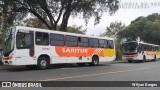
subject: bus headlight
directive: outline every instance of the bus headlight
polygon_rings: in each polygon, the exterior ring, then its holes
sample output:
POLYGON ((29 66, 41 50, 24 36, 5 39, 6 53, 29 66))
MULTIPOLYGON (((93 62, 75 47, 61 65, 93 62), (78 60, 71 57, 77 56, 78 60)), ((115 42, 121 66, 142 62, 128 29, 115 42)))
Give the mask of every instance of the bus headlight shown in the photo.
POLYGON ((3 57, 3 60, 10 60, 14 57, 12 56, 6 56, 8 57, 3 57))

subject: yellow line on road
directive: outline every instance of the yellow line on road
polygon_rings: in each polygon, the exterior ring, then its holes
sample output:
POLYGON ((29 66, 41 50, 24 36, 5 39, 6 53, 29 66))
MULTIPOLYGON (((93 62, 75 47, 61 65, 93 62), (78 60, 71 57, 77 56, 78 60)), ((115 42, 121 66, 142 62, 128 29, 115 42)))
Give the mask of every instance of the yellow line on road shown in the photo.
POLYGON ((141 68, 137 69, 133 69, 121 71, 109 72, 104 73, 90 74, 83 75, 75 76, 70 76, 58 78, 47 79, 43 80, 37 80, 40 81, 54 81, 61 80, 70 79, 79 78, 93 76, 104 75, 111 74, 122 73, 126 72, 137 71, 149 69, 150 68, 141 68))

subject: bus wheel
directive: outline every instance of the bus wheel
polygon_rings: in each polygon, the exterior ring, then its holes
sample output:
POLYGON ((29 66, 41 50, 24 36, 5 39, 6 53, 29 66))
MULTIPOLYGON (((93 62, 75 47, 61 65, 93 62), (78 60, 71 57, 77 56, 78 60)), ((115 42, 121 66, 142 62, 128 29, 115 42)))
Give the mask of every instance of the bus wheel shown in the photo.
POLYGON ((129 63, 132 63, 132 60, 128 60, 129 63))
POLYGON ((89 64, 92 66, 97 66, 99 64, 99 60, 98 56, 93 56, 92 58, 92 62, 89 64))
POLYGON ((85 63, 77 63, 78 66, 85 66, 85 63))
POLYGON ((27 65, 26 67, 27 69, 32 70, 36 68, 36 66, 34 65, 27 65))
POLYGON ((40 57, 38 60, 38 61, 37 65, 38 69, 44 70, 42 69, 47 69, 49 65, 49 61, 48 58, 44 57, 40 57))
POLYGON ((146 56, 143 56, 143 61, 141 62, 146 62, 146 56))

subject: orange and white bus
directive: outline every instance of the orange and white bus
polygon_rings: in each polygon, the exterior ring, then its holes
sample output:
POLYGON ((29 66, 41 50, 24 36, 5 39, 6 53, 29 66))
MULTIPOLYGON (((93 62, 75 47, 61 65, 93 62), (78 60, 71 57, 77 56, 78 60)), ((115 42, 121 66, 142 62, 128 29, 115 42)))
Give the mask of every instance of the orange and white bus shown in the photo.
POLYGON ((79 34, 70 33, 51 30, 49 30, 34 28, 19 26, 14 26, 9 29, 6 34, 5 45, 5 47, 3 53, 3 61, 4 65, 25 65, 29 68, 32 68, 36 66, 40 69, 45 69, 51 64, 72 63, 76 63, 79 65, 84 65, 87 63, 91 65, 95 66, 102 62, 109 62, 114 60, 115 58, 115 47, 114 43, 113 38, 101 37, 90 36, 79 34))
POLYGON ((122 55, 123 53, 122 58, 122 59, 128 61, 130 63, 132 63, 132 61, 137 60, 143 62, 144 62, 148 60, 155 60, 159 58, 160 58, 160 46, 158 45, 141 42, 135 41, 129 41, 127 42, 123 42, 121 49, 122 49, 122 55))

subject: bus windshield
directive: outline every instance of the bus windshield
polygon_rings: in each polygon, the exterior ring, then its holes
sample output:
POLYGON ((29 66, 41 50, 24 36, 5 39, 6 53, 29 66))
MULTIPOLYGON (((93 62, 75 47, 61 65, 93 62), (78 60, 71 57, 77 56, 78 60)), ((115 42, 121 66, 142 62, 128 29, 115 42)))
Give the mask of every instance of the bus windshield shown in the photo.
POLYGON ((14 34, 15 30, 11 29, 7 29, 9 30, 4 34, 6 35, 5 42, 4 51, 3 49, 4 56, 7 56, 13 51, 14 47, 15 33, 14 34))
POLYGON ((128 43, 123 43, 122 46, 122 53, 125 54, 131 54, 138 53, 137 46, 138 48, 138 43, 136 42, 130 42, 128 43))

